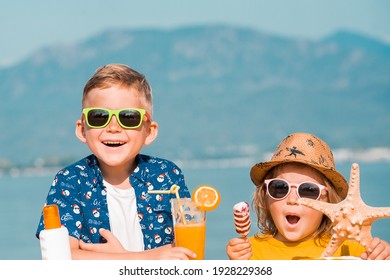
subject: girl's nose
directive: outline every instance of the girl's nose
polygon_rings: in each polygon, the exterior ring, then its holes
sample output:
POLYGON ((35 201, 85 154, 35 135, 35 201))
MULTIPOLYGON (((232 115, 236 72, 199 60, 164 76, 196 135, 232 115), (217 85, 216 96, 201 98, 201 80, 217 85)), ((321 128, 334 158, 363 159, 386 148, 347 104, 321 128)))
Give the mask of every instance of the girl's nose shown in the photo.
POLYGON ((291 186, 291 190, 287 197, 286 196, 287 202, 287 203, 293 205, 298 204, 298 200, 299 198, 297 192, 297 187, 295 186, 291 186))

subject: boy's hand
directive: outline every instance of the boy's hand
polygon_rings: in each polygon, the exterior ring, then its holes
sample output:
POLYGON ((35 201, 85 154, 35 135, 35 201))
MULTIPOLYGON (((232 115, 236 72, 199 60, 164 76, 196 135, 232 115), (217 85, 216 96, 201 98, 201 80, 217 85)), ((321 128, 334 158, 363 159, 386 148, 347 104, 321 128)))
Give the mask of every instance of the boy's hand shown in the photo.
POLYGON ((367 249, 367 251, 362 254, 361 257, 362 259, 373 260, 390 260, 390 244, 387 242, 376 237, 375 237, 367 249))
POLYGON ((232 238, 228 243, 226 247, 226 252, 230 260, 248 260, 252 255, 252 253, 251 244, 247 238, 232 238))
POLYGON ((94 244, 92 243, 86 243, 81 240, 79 242, 79 248, 82 250, 95 252, 100 253, 123 253, 127 252, 118 239, 108 230, 102 228, 98 230, 102 237, 106 239, 108 241, 105 243, 94 244))
POLYGON ((186 248, 182 247, 173 247, 172 244, 168 244, 151 250, 144 251, 144 253, 148 255, 148 259, 152 259, 171 260, 187 260, 190 258, 195 258, 196 254, 192 251, 186 248))

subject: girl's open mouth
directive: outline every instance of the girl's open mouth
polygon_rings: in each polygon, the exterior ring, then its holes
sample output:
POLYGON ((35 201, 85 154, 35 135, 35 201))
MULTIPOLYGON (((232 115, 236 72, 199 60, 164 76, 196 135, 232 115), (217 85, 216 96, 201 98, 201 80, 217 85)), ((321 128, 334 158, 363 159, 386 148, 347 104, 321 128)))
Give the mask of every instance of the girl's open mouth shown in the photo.
POLYGON ((298 223, 298 222, 300 219, 300 217, 293 215, 288 215, 287 214, 286 219, 289 224, 293 224, 293 225, 297 223, 298 223))

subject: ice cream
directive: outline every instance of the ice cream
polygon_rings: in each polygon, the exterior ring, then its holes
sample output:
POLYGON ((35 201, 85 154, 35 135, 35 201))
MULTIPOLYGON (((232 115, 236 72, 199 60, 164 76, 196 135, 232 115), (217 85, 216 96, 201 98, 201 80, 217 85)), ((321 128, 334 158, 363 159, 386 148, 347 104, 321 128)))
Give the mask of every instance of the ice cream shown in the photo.
POLYGON ((240 202, 236 204, 235 204, 233 208, 234 218, 235 228, 238 234, 239 234, 243 237, 247 237, 250 231, 251 224, 250 217, 250 208, 248 203, 246 202, 240 202))

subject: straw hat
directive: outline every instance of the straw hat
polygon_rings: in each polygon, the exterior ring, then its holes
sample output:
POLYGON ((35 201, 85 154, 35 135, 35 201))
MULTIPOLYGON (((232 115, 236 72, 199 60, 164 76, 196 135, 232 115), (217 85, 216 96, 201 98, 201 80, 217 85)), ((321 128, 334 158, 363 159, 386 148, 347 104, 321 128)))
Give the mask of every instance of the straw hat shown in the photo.
POLYGON ((342 174, 336 171, 332 152, 326 143, 314 135, 305 133, 296 133, 288 136, 281 142, 275 151, 270 161, 255 164, 251 169, 250 176, 254 184, 257 186, 264 182, 264 178, 270 169, 275 166, 283 163, 292 162, 302 163, 314 168, 320 172, 331 182, 339 196, 343 199, 345 198, 348 190, 348 183, 342 174))

